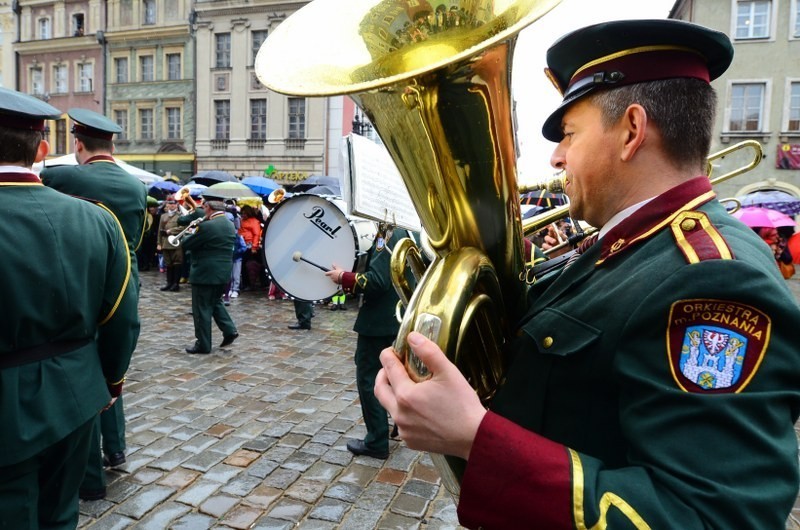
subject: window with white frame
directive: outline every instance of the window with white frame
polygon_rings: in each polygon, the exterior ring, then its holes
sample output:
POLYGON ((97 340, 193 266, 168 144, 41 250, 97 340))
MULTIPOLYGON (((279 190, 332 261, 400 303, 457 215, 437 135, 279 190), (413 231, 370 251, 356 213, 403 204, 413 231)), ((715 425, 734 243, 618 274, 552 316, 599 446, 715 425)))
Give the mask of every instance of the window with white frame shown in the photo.
POLYGON ((153 140, 154 121, 153 117, 154 117, 153 109, 148 108, 144 109, 139 109, 139 136, 141 140, 153 140))
POLYGON ((305 139, 305 98, 288 98, 288 122, 289 126, 288 135, 289 139, 305 139))
POLYGON ((772 0, 738 0, 736 6, 736 18, 735 39, 748 39, 767 38, 770 36, 772 0))
POLYGON ((166 107, 167 139, 181 139, 181 107, 166 107))
POLYGON ((148 25, 152 25, 156 23, 156 4, 155 0, 143 0, 143 24, 148 25))
POLYGON ((795 0, 793 3, 794 8, 793 15, 793 37, 800 38, 800 0, 795 0))
POLYGON ((127 57, 117 57, 113 59, 114 64, 114 68, 115 76, 116 83, 129 83, 129 61, 127 57))
POLYGON ((93 88, 93 63, 82 63, 78 65, 78 92, 92 92, 93 88))
POLYGON ((140 76, 140 81, 145 82, 150 82, 154 81, 154 59, 152 55, 145 55, 139 57, 140 76))
POLYGON ((230 138, 230 101, 226 100, 217 100, 214 102, 215 106, 215 139, 220 140, 226 140, 230 138))
POLYGON ((114 122, 123 130, 119 133, 117 133, 117 141, 126 141, 128 138, 128 109, 115 109, 113 113, 114 122))
POLYGON ((83 36, 85 31, 84 22, 84 13, 74 13, 71 18, 72 24, 72 36, 83 36))
POLYGON ((267 103, 267 99, 252 99, 250 102, 250 109, 251 125, 250 138, 254 140, 266 140, 267 103))
POLYGON ((731 85, 731 104, 728 128, 729 132, 759 132, 763 130, 763 119, 766 88, 764 83, 735 83, 731 85))
POLYGON ((51 22, 49 18, 39 18, 38 21, 38 39, 50 39, 52 35, 51 34, 51 22))
POLYGON ((261 46, 266 39, 268 35, 267 30, 253 30, 252 33, 252 55, 251 64, 255 65, 255 61, 259 50, 260 50, 261 46))
POLYGON ((181 71, 181 53, 166 53, 167 71, 167 76, 168 80, 179 80, 182 78, 181 71))
POLYGON ((67 126, 65 119, 59 119, 55 121, 55 154, 65 154, 67 147, 67 126))
POLYGON ((787 131, 800 132, 800 81, 790 83, 789 98, 787 131))
POLYGON ((68 92, 68 67, 65 65, 53 65, 53 93, 64 94, 68 92))
POLYGON ((37 66, 30 69, 30 75, 31 93, 36 96, 43 96, 45 92, 44 85, 44 78, 43 69, 37 66))
POLYGON ((220 33, 215 35, 215 49, 216 55, 215 66, 218 68, 227 68, 231 66, 231 37, 230 33, 220 33))

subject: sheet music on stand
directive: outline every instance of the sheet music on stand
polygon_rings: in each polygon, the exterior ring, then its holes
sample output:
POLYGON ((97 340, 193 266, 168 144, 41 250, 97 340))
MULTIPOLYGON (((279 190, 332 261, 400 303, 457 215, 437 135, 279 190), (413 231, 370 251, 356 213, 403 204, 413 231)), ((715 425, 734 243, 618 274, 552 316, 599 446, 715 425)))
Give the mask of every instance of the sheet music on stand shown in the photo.
POLYGON ((350 214, 380 222, 387 221, 399 227, 418 232, 421 231, 421 224, 404 182, 397 168, 385 147, 359 135, 351 134, 343 138, 343 152, 344 162, 343 194, 350 214))

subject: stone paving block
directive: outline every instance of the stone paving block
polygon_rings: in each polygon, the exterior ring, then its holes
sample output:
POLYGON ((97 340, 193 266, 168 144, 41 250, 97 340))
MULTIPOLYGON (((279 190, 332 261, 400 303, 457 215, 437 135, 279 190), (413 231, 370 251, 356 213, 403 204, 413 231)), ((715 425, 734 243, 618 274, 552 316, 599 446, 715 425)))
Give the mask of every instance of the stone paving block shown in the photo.
POLYGON ((211 468, 204 473, 204 479, 225 484, 229 482, 233 478, 242 472, 242 468, 221 463, 211 468))
POLYGON ((206 530, 212 528, 216 521, 214 518, 201 514, 195 513, 191 513, 174 522, 170 528, 170 530, 206 530))
POLYGON ((414 530, 420 527, 419 521, 405 516, 390 513, 381 518, 381 519, 376 527, 377 530, 414 530))
POLYGON ((241 530, 249 529, 262 514, 262 510, 247 506, 237 506, 228 512, 222 520, 221 523, 229 527, 241 530))
POLYGON ((148 462, 148 466, 166 471, 171 471, 180 466, 184 462, 195 455, 180 448, 178 448, 166 453, 157 459, 151 460, 148 462))
POLYGON ((258 520, 252 528, 252 530, 288 530, 295 527, 295 523, 288 521, 281 520, 270 517, 263 517, 258 520))
POLYGON ((175 439, 182 441, 186 441, 200 434, 200 431, 196 430, 185 425, 171 432, 168 436, 175 439))
POLYGON ((107 491, 106 500, 115 503, 120 503, 129 498, 143 487, 139 484, 134 482, 127 477, 116 480, 107 482, 107 491))
POLYGON ((457 508, 453 500, 448 496, 442 499, 441 494, 438 498, 432 502, 428 511, 428 517, 429 521, 438 520, 450 525, 458 526, 457 508))
POLYGON ((206 472, 225 458, 225 454, 207 451, 194 456, 182 463, 181 465, 186 468, 206 472))
POLYGON ((266 427, 262 435, 276 438, 280 438, 289 433, 294 425, 290 423, 286 422, 276 422, 266 427))
POLYGON ((245 423, 237 427, 234 435, 241 438, 254 439, 262 435, 267 426, 263 423, 256 421, 256 417, 254 415, 253 418, 245 423))
POLYGON ((323 454, 320 458, 322 461, 333 464, 344 466, 349 464, 354 458, 353 454, 341 447, 335 447, 323 454))
POLYGON ((442 481, 438 470, 433 466, 426 465, 419 461, 413 466, 411 474, 412 478, 413 478, 434 484, 438 484, 442 481))
POLYGON ((339 479, 342 482, 357 484, 362 487, 366 487, 374 479, 377 474, 377 470, 359 463, 354 463, 344 470, 339 479))
POLYGON ((391 501, 397 492, 397 487, 388 484, 378 483, 373 483, 364 489, 361 496, 357 500, 354 506, 363 509, 377 511, 383 511, 387 510, 391 501))
POLYGON ((227 456, 240 448, 247 441, 246 439, 234 436, 227 436, 209 448, 210 451, 221 453, 227 456))
POLYGON ((375 480, 379 482, 383 482, 397 486, 401 485, 405 481, 407 477, 407 473, 397 470, 388 468, 384 468, 379 471, 377 476, 375 480))
POLYGON ((305 435, 292 433, 284 436, 281 439, 278 443, 282 446, 289 447, 296 449, 300 448, 307 443, 311 436, 305 435))
POLYGON ((126 455, 126 463, 121 466, 117 469, 130 473, 134 473, 139 469, 150 464, 153 461, 154 457, 135 452, 137 453, 126 455))
POLYGON ((410 449, 403 445, 399 445, 396 449, 392 451, 386 465, 391 468, 405 471, 409 471, 419 456, 419 452, 410 449))
POLYGON ((317 461, 303 473, 305 479, 327 482, 329 484, 342 472, 343 468, 342 466, 335 465, 324 462, 317 461))
POLYGON ((288 446, 275 445, 263 454, 264 456, 276 462, 282 462, 294 454, 295 448, 288 446))
POLYGON ((431 500, 435 497, 438 491, 437 485, 414 479, 407 481, 401 492, 431 500))
POLYGON ((102 499, 104 500, 92 501, 79 501, 79 513, 87 516, 91 518, 96 519, 100 517, 116 505, 108 499, 102 499))
POLYGON ((174 489, 162 486, 154 486, 142 490, 132 497, 121 504, 117 510, 117 513, 135 518, 140 519, 148 512, 175 493, 174 489))
POLYGON ((324 495, 326 497, 336 499, 350 503, 354 503, 362 493, 364 488, 356 484, 345 483, 341 482, 336 482, 328 488, 324 495))
POLYGON ((157 507, 137 524, 136 530, 163 530, 171 527, 170 524, 173 520, 177 519, 187 514, 191 508, 185 505, 174 502, 168 502, 157 507))
POLYGON ((389 509, 394 513, 418 519, 422 518, 426 513, 430 500, 417 496, 405 493, 400 493, 392 502, 389 509))
POLYGON ((286 490, 285 497, 301 500, 312 505, 321 497, 327 486, 327 484, 323 482, 310 480, 302 476, 286 490))
POLYGON ((347 514, 339 527, 349 530, 374 530, 377 526, 378 522, 382 515, 382 512, 377 512, 360 509, 354 509, 347 513, 347 514))
POLYGON ((188 489, 184 491, 177 497, 177 501, 197 507, 222 486, 218 483, 202 480, 200 480, 191 485, 188 489))
POLYGON ((257 477, 241 473, 233 478, 222 488, 221 492, 241 497, 248 495, 251 491, 261 484, 261 479, 257 477))
POLYGON ((183 424, 173 419, 169 418, 163 420, 159 423, 153 426, 150 430, 156 433, 167 435, 183 426, 183 424))
POLYGON ((341 437, 340 433, 326 429, 323 429, 315 434, 312 438, 311 442, 329 446, 336 444, 341 437))
POLYGON ((171 472, 158 481, 158 484, 178 490, 182 490, 197 479, 201 475, 197 472, 181 468, 179 468, 171 472))
POLYGON ((212 436, 202 434, 192 438, 181 446, 184 451, 188 451, 197 454, 214 445, 218 440, 212 436))
POLYGON ((342 520, 346 512, 351 508, 350 504, 339 500, 328 498, 324 498, 315 504, 309 515, 309 517, 313 519, 319 519, 338 523, 342 520))
POLYGON ((219 519, 228 512, 228 511, 239 503, 239 499, 235 496, 221 495, 212 495, 200 504, 199 509, 200 512, 210 515, 219 519))
POLYGON ((135 444, 141 446, 146 446, 150 444, 163 437, 163 435, 155 432, 151 430, 144 430, 126 437, 126 442, 129 444, 135 444))
POLYGON ((286 489, 300 476, 299 472, 293 470, 278 468, 264 479, 264 484, 281 489, 286 489))
MULTIPOLYGON (((197 410, 184 410, 172 416, 175 421, 187 424, 191 424, 205 414, 201 411, 197 410)), ((192 402, 188 402, 186 406, 191 406, 192 402)))
POLYGON ((170 438, 161 438, 142 448, 141 453, 148 456, 159 457, 171 450, 177 447, 181 441, 170 438))
POLYGON ((318 519, 311 519, 307 517, 307 518, 303 520, 297 524, 297 530, 334 530, 339 526, 335 523, 318 519))
POLYGON ((212 415, 203 415, 195 419, 191 424, 193 428, 203 431, 216 424, 220 419, 212 415))
POLYGON ((259 459, 247 469, 247 474, 258 477, 262 479, 274 471, 279 465, 279 464, 263 456, 259 459))
POLYGON ((302 451, 305 453, 311 454, 319 457, 326 453, 330 449, 327 445, 312 442, 308 442, 302 447, 302 451))
POLYGON ((305 514, 309 511, 310 506, 303 502, 294 499, 282 498, 275 503, 267 514, 272 518, 297 522, 302 519, 305 514))
POLYGON ((254 461, 258 459, 261 455, 259 452, 244 450, 235 451, 235 453, 224 460, 226 464, 238 467, 247 467, 254 461))
POLYGON ((150 484, 158 480, 164 476, 164 472, 156 469, 150 468, 144 468, 131 475, 131 479, 140 484, 145 485, 150 484))
POLYGON ((298 471, 302 473, 312 466, 318 460, 318 456, 301 451, 296 451, 281 463, 281 467, 298 471))
POLYGON ((245 496, 243 500, 244 504, 250 505, 263 510, 266 509, 282 495, 284 490, 268 486, 262 484, 253 489, 250 493, 245 496))

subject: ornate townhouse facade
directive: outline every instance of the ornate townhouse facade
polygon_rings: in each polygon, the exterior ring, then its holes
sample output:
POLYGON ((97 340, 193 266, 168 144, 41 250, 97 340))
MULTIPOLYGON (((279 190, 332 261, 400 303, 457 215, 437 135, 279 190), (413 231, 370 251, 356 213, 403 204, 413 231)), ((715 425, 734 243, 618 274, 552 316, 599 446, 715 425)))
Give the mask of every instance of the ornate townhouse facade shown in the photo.
MULTIPOLYGON (((760 189, 778 189, 800 197, 800 0, 676 0, 669 17, 695 22, 722 31, 731 37, 735 50, 734 60, 727 72, 713 83, 719 98, 712 153, 726 148, 743 140, 756 140, 762 144, 765 158, 755 169, 714 187, 720 197, 739 196, 760 189)), ((733 163, 720 159, 721 172, 744 164, 749 155, 743 152, 729 155, 733 163)))

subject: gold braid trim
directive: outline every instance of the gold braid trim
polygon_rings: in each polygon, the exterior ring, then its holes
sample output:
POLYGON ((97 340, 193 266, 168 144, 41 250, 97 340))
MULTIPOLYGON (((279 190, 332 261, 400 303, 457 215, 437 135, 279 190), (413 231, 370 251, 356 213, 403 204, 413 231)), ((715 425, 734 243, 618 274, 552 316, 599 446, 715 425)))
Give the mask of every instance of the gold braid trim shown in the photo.
POLYGON ((123 236, 122 240, 124 244, 126 264, 126 272, 125 279, 119 294, 110 312, 99 323, 99 325, 103 325, 111 319, 120 304, 129 283, 131 272, 131 267, 130 250, 124 238, 124 231, 118 219, 110 209, 101 203, 95 203, 109 213, 115 221, 120 230, 120 234, 123 236))

